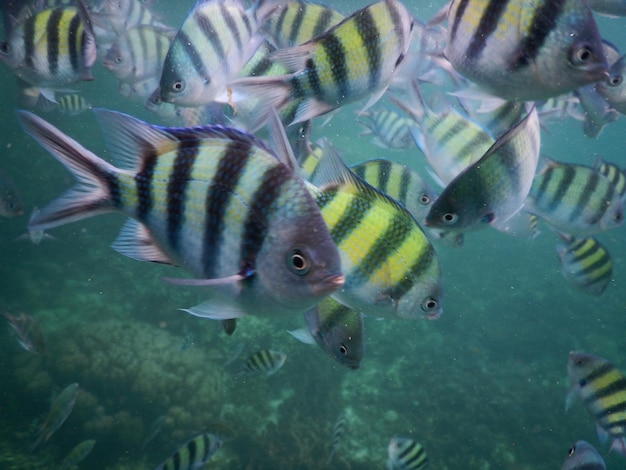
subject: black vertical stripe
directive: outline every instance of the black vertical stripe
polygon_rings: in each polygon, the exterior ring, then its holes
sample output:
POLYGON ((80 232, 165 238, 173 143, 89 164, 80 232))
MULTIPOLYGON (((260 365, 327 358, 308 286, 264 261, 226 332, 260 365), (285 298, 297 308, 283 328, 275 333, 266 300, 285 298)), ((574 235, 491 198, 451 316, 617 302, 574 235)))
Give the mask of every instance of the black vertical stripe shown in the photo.
POLYGON ((31 70, 34 66, 34 40, 36 25, 36 15, 26 20, 24 24, 24 36, 25 58, 26 64, 31 70))
POLYGON ((196 439, 192 439, 188 444, 187 446, 188 454, 188 461, 191 469, 194 467, 196 463, 197 447, 196 439))
POLYGON ((87 40, 87 32, 83 26, 82 33, 79 39, 79 31, 83 25, 80 15, 76 14, 72 19, 69 26, 68 31, 69 57, 73 72, 80 71, 84 62, 84 55, 86 51, 88 41, 87 40))
MULTIPOLYGON (((223 62, 221 62, 225 69, 228 69, 228 64, 222 59, 225 59, 225 51, 218 32, 209 18, 202 14, 197 13, 195 17, 198 27, 212 46, 215 54, 223 62)), ((208 51, 203 52, 208 54, 208 51)))
POLYGON ((613 185, 607 183, 605 193, 600 197, 601 205, 595 213, 594 211, 594 215, 588 222, 595 225, 598 221, 602 219, 611 206, 615 198, 615 189, 613 185))
POLYGON ((283 25, 285 21, 287 13, 288 13, 289 9, 287 6, 283 6, 281 11, 279 15, 273 28, 274 31, 273 34, 274 37, 281 37, 282 33, 283 25))
POLYGON ((340 245, 353 231, 359 227, 362 221, 371 208, 373 201, 363 195, 365 197, 353 197, 341 216, 333 227, 329 227, 331 237, 336 245, 340 245))
POLYGON ((288 38, 288 46, 292 46, 296 44, 299 32, 301 28, 302 24, 307 8, 306 3, 301 3, 298 8, 298 10, 291 25, 288 38))
POLYGON ((388 184, 390 176, 390 173, 392 169, 391 162, 387 160, 382 160, 379 162, 378 175, 378 180, 377 184, 372 185, 374 186, 384 193, 388 193, 388 184))
POLYGON ((226 148, 217 166, 215 174, 208 188, 205 203, 205 224, 203 236, 202 261, 203 271, 208 279, 216 277, 223 235, 228 223, 225 219, 225 214, 230 200, 235 191, 239 181, 244 172, 250 156, 251 143, 244 140, 232 140, 226 148))
POLYGON ((460 0, 456 11, 452 26, 450 29, 450 42, 454 42, 455 40, 458 28, 464 14, 466 8, 470 0, 460 0))
MULTIPOLYGON (((372 16, 370 10, 364 9, 354 18, 357 30, 367 53, 367 57, 369 72, 369 86, 374 90, 378 85, 380 80, 381 62, 380 37, 380 32, 377 27, 375 20, 372 16)), ((393 5, 387 5, 389 9, 394 9, 393 5)), ((400 26, 396 24, 396 29, 400 26)))
POLYGON ((141 167, 134 177, 138 203, 136 214, 137 219, 142 222, 146 220, 153 206, 152 182, 155 168, 157 164, 158 156, 154 147, 147 142, 143 142, 142 145, 144 147, 141 158, 141 167))
POLYGON ((195 136, 189 136, 186 138, 182 138, 178 145, 177 153, 168 182, 167 189, 167 233, 168 241, 172 249, 178 250, 180 241, 179 236, 184 220, 186 190, 189 182, 195 160, 198 154, 200 143, 195 136))
POLYGON ((536 9, 532 19, 528 34, 522 39, 519 50, 515 55, 510 67, 510 69, 514 69, 518 67, 525 66, 536 59, 539 54, 544 43, 549 34, 553 31, 563 10, 566 0, 552 0, 540 2, 540 7, 536 9))
MULTIPOLYGON (((400 182, 398 196, 398 200, 402 205, 406 207, 408 192, 411 182, 411 173, 406 167, 402 167, 401 179, 400 182)), ((418 198, 419 198, 417 202, 422 205, 421 201, 422 193, 418 194, 418 198)))
POLYGON ((58 71, 59 46, 60 23, 63 16, 64 10, 63 8, 57 8, 52 11, 49 17, 46 27, 47 45, 47 54, 48 70, 51 75, 56 75, 58 71))
POLYGON ((562 167, 564 171, 561 179, 559 182, 554 194, 548 195, 552 197, 551 198, 548 204, 548 210, 552 211, 556 209, 564 198, 569 190, 572 182, 576 176, 576 172, 574 168, 570 165, 566 165, 562 167))
POLYGON ((318 36, 328 30, 331 25, 330 22, 333 16, 332 10, 325 8, 322 12, 318 17, 315 25, 312 32, 314 38, 318 36))
POLYGON ((349 97, 349 93, 348 72, 346 60, 346 54, 341 40, 334 34, 329 34, 323 36, 320 40, 320 44, 323 48, 326 54, 326 59, 330 68, 337 89, 338 101, 341 101, 349 97))
POLYGON ((265 241, 267 233, 272 222, 272 218, 276 209, 276 201, 280 196, 285 185, 291 180, 293 173, 286 166, 281 164, 268 169, 260 178, 260 183, 253 195, 244 226, 240 256, 240 267, 242 271, 256 268, 256 258, 265 241))
POLYGON ((416 282, 416 280, 422 279, 425 273, 430 269, 434 262, 436 262, 435 253, 431 246, 427 246, 419 255, 400 281, 390 288, 390 297, 395 300, 399 300, 408 292, 412 289, 416 282))
MULTIPOLYGON (((316 98, 321 99, 324 97, 324 91, 321 85, 316 65, 310 57, 306 62, 306 74, 309 86, 316 98)), ((304 91, 299 81, 298 75, 294 75, 293 79, 290 82, 294 91, 294 98, 299 98, 303 96, 304 91)))
POLYGON ((582 191, 577 194, 577 199, 574 205, 574 208, 569 215, 568 220, 570 222, 576 221, 581 215, 585 209, 587 209, 589 202, 595 193, 602 176, 594 171, 590 175, 586 182, 582 191))
MULTIPOLYGON (((175 41, 180 44, 184 52, 190 60, 199 77, 205 78, 210 81, 210 75, 206 68, 201 55, 185 32, 181 29, 177 34, 175 41)), ((175 65, 174 57, 170 55, 172 49, 170 48, 166 62, 171 61, 171 66, 175 65)), ((164 76, 167 71, 164 70, 164 76)))
POLYGON ((174 468, 173 466, 173 470, 181 470, 181 456, 179 451, 177 451, 174 455, 172 461, 174 468))
POLYGON ((211 450, 210 445, 211 442, 208 434, 203 432, 202 437, 203 447, 203 451, 202 460, 199 462, 206 462, 208 459, 210 455, 211 450))
MULTIPOLYGON (((222 18, 235 41, 237 48, 241 54, 243 50, 243 45, 241 36, 237 25, 233 17, 226 6, 222 4, 220 7, 220 11, 222 18)), ((220 57, 224 57, 222 54, 220 57)))
POLYGON ((484 10, 478 26, 472 37, 466 52, 466 56, 470 61, 477 59, 485 47, 487 42, 491 35, 496 29, 500 20, 501 16, 505 10, 510 0, 489 0, 489 3, 484 10))

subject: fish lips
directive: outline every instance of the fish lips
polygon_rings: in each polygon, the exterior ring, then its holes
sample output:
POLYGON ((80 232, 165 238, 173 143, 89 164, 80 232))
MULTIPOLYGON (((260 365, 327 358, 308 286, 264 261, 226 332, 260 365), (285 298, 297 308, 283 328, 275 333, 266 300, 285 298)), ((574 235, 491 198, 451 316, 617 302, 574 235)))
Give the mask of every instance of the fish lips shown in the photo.
POLYGON ((341 273, 336 273, 327 276, 319 282, 314 284, 313 291, 313 295, 329 295, 331 294, 343 286, 345 282, 345 275, 341 273))

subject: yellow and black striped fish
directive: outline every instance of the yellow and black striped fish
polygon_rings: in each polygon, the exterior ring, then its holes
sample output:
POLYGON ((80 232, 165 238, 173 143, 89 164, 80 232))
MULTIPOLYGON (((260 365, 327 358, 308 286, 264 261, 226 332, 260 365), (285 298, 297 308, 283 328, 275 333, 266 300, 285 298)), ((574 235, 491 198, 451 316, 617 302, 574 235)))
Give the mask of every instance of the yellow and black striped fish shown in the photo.
POLYGON ((78 185, 40 211, 29 224, 30 229, 44 230, 105 212, 121 212, 131 217, 113 246, 118 252, 135 259, 165 263, 184 267, 198 279, 169 280, 174 284, 207 286, 208 301, 187 311, 194 315, 220 319, 234 318, 247 314, 304 312, 343 284, 340 257, 315 201, 311 197, 305 183, 258 139, 235 129, 218 126, 187 128, 161 128, 114 111, 96 110, 97 115, 114 155, 125 169, 120 169, 104 161, 36 115, 21 111, 18 115, 24 130, 78 177, 78 185))
POLYGON ((598 172, 606 177, 612 184, 620 196, 623 203, 626 203, 626 175, 623 169, 622 169, 616 164, 605 161, 598 157, 593 167, 598 170, 598 172))
POLYGON ((429 467, 428 458, 422 445, 413 439, 395 437, 390 440, 388 448, 388 453, 387 470, 427 470, 429 467))
MULTIPOLYGON (((45 88, 61 88, 79 81, 93 79, 90 69, 96 58, 96 42, 90 18, 82 0, 78 0, 74 6, 45 9, 18 19, 7 41, 0 44, 0 59, 21 79, 35 86, 45 88)), ((50 101, 54 101, 53 97, 49 96, 50 101)))
POLYGON ((567 367, 571 388, 566 401, 566 410, 570 407, 577 398, 581 400, 588 412, 592 415, 596 422, 596 429, 601 439, 608 437, 612 438, 611 450, 615 450, 626 457, 626 378, 613 364, 601 357, 578 351, 571 351, 569 355, 567 367))
POLYGON ((548 98, 600 80, 607 75, 607 65, 599 32, 587 2, 579 0, 536 0, 531 2, 524 0, 453 0, 448 13, 448 41, 445 51, 445 55, 457 71, 489 92, 507 100, 518 101, 528 101, 548 98))
POLYGON ((198 470, 204 466, 209 460, 223 445, 223 441, 216 435, 209 433, 203 433, 186 442, 169 458, 154 469, 157 470, 198 470))
POLYGON ((579 238, 570 235, 558 233, 563 243, 557 243, 557 255, 561 265, 561 273, 568 283, 574 287, 586 293, 596 296, 601 295, 612 280, 612 263, 610 255, 606 248, 593 237, 579 238))
POLYGON ((93 108, 92 106, 82 95, 76 93, 66 94, 56 97, 59 111, 63 114, 72 116, 80 114, 93 108))
POLYGON ((399 115, 393 111, 385 109, 374 111, 367 111, 360 114, 358 119, 369 129, 360 135, 374 135, 374 143, 382 148, 399 149, 406 148, 410 146, 413 140, 410 131, 411 127, 416 125, 415 121, 399 115))
POLYGON ((260 350, 246 359, 244 369, 234 374, 234 377, 250 377, 262 375, 268 376, 273 374, 284 365, 287 355, 283 352, 272 350, 260 350))

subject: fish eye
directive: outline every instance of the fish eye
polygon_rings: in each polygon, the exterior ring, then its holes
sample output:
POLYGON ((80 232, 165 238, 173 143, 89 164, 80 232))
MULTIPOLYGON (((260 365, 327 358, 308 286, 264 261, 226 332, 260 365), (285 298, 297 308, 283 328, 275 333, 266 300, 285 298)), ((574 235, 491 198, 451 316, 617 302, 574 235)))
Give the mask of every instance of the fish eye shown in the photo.
POLYGON ((615 87, 620 85, 621 84, 623 80, 623 76, 621 75, 614 75, 616 76, 611 76, 608 80, 608 81, 609 86, 615 87))
POLYGON ((115 59, 115 62, 119 64, 120 63, 122 62, 122 58, 121 56, 117 56, 115 59))
POLYGON ((586 63, 591 59, 593 55, 593 51, 589 46, 585 44, 575 49, 572 54, 571 61, 573 65, 582 65, 586 63))
POLYGON ((425 194, 421 194, 419 201, 422 205, 426 205, 430 203, 431 201, 430 197, 429 196, 425 194))
POLYGON ((423 301, 421 305, 421 309, 425 312, 429 312, 437 308, 438 306, 438 301, 432 298, 428 298, 423 301))
POLYGON ((305 275, 309 272, 310 268, 310 264, 307 258, 301 249, 295 248, 289 252, 287 261, 289 267, 292 272, 298 275, 305 275))
POLYGON ((569 449, 568 454, 568 456, 571 457, 574 455, 576 448, 577 447, 573 446, 569 449))
POLYGON ((0 45, 0 50, 5 53, 9 53, 10 51, 10 46, 8 42, 7 41, 3 41, 0 45))
POLYGON ((348 351, 346 346, 343 344, 341 344, 339 348, 339 352, 343 355, 346 355, 348 351))
POLYGON ((183 81, 181 80, 176 80, 172 85, 172 91, 176 92, 180 92, 184 90, 185 86, 183 81))
POLYGON ((615 222, 622 222, 623 218, 623 215, 622 211, 617 211, 614 216, 613 218, 615 222))
POLYGON ((453 213, 447 213, 442 216, 442 220, 444 224, 449 225, 455 224, 458 219, 458 215, 453 213))

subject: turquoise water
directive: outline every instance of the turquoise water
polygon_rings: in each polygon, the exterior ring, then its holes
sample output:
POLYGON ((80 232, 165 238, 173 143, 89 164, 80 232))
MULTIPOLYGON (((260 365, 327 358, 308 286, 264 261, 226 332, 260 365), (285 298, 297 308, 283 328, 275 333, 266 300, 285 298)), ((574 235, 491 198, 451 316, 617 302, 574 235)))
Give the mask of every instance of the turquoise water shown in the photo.
MULTIPOLYGON (((272 468, 323 469, 332 441, 332 428, 339 413, 346 411, 346 431, 329 469, 383 469, 389 440, 393 435, 414 438, 424 445, 433 469, 559 469, 571 443, 585 438, 605 455, 608 447, 598 444, 592 419, 579 403, 565 414, 564 402, 568 387, 565 367, 569 350, 582 350, 605 357, 626 372, 626 298, 623 291, 625 229, 621 228, 598 236, 612 255, 615 280, 601 297, 593 298, 571 289, 562 279, 554 250, 556 238, 545 225, 537 240, 515 239, 492 230, 470 233, 462 248, 436 247, 445 274, 444 316, 431 323, 365 319, 366 356, 356 372, 337 365, 317 348, 299 343, 285 332, 304 326, 301 318, 243 318, 233 336, 228 338, 214 322, 193 317, 177 310, 202 301, 200 292, 161 283, 160 276, 181 276, 177 270, 124 258, 109 247, 125 219, 119 215, 103 215, 52 230, 57 239, 37 245, 12 240, 23 233, 32 207, 42 206, 72 185, 72 176, 20 130, 15 117, 16 89, 7 67, 0 67, 0 82, 4 84, 0 100, 0 165, 12 178, 25 203, 25 216, 0 220, 0 310, 27 313, 38 319, 46 340, 46 354, 37 357, 21 349, 8 325, 0 325, 0 469, 53 469, 74 446, 88 437, 97 440, 94 450, 77 469, 153 469, 180 445, 200 432, 223 432, 225 425, 234 438, 225 443, 205 468, 243 469, 272 468), (52 395, 74 381, 81 385, 73 413, 49 442, 30 455, 26 452, 49 408, 52 395), (270 377, 235 380, 230 375, 248 355, 264 347, 284 351, 289 355, 283 368, 270 377), (140 452, 141 445, 154 419, 166 415, 162 431, 140 452), (230 367, 222 367, 241 341, 245 345, 242 356, 230 367)), ((597 156, 624 166, 625 118, 618 120, 595 141, 584 136, 578 121, 551 124, 542 134, 542 153, 558 160, 591 164, 597 156)), ((315 134, 329 137, 350 163, 384 155, 422 169, 417 150, 385 151, 372 145, 352 119, 359 107, 351 106, 322 127, 320 118, 315 134)), ((114 78, 100 65, 94 66, 95 81, 77 86, 95 106, 119 110, 156 122, 152 114, 118 96, 114 78)), ((99 128, 90 113, 73 118, 51 113, 43 116, 101 156, 106 154, 99 128)), ((602 19, 599 24, 603 35, 624 50, 623 21, 602 19)), ((163 1, 152 4, 173 25, 181 21, 191 1, 173 11, 163 1)), ((420 20, 427 18, 439 6, 405 2, 420 20)), ((609 469, 624 468, 624 458, 611 454, 605 458, 609 469)), ((367 2, 338 5, 345 14, 367 2)))

